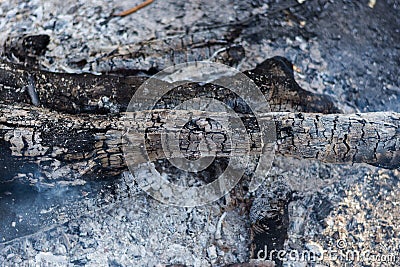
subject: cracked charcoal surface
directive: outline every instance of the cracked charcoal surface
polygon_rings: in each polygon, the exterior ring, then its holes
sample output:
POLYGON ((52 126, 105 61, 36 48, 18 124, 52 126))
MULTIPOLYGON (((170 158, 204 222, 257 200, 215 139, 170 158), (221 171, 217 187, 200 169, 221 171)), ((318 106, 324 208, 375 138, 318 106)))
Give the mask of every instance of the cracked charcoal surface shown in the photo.
MULTIPOLYGON (((244 49, 231 50, 230 63, 243 70, 250 69, 267 58, 276 55, 286 56, 302 71, 294 74, 302 88, 330 95, 338 99, 341 108, 347 112, 362 111, 400 111, 399 66, 399 2, 395 0, 376 1, 374 8, 368 7, 368 1, 323 1, 309 0, 299 5, 297 1, 193 1, 187 2, 157 1, 135 14, 121 19, 109 17, 115 12, 132 7, 132 1, 91 0, 87 1, 13 1, 0 2, 0 43, 9 45, 12 39, 24 35, 46 34, 51 38, 44 54, 40 45, 28 54, 4 55, 13 60, 23 60, 32 65, 32 54, 43 69, 65 72, 111 72, 129 68, 142 75, 148 75, 171 64, 196 59, 227 57, 225 52, 214 54, 229 43, 244 49), (181 47, 193 43, 189 52, 181 47), (207 29, 210 25, 217 26, 211 30, 207 29)), ((211 205, 189 210, 163 206, 148 197, 135 186, 129 175, 125 175, 112 189, 100 188, 97 195, 84 197, 73 213, 60 211, 66 222, 31 236, 0 245, 0 260, 4 265, 52 263, 75 265, 149 266, 159 264, 183 264, 199 266, 222 266, 226 264, 249 261, 250 255, 250 218, 245 214, 249 206, 238 200, 239 190, 230 193, 226 198, 211 205), (227 215, 222 222, 221 240, 215 238, 218 222, 224 211, 227 215)), ((284 248, 301 251, 335 248, 337 240, 345 240, 347 249, 370 250, 383 255, 396 254, 397 262, 382 263, 382 266, 399 266, 400 226, 399 219, 399 171, 389 171, 361 165, 341 166, 277 157, 269 176, 270 181, 277 180, 285 183, 297 196, 288 205, 289 221, 285 235, 284 248)), ((11 199, 11 205, 0 212, 10 212, 10 221, 3 221, 5 229, 12 232, 27 221, 14 220, 15 195, 9 195, 10 190, 2 190, 0 204, 11 199)), ((0 162, 7 162, 7 169, 2 175, 12 175, 9 168, 18 168, 19 163, 0 158, 0 162)), ((287 261, 285 266, 309 266, 314 263, 287 261)), ((325 261, 326 266, 343 266, 344 260, 325 261)), ((364 262, 349 262, 354 266, 365 266, 364 262)), ((35 170, 25 166, 33 175, 35 170)), ((82 194, 86 189, 76 192, 82 194)))

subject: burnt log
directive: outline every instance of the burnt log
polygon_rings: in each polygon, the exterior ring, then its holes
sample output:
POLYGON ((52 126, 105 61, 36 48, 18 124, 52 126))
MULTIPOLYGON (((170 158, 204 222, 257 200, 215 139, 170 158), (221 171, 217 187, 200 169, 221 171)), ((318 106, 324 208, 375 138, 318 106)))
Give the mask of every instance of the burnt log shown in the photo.
MULTIPOLYGON (((130 100, 138 88, 146 81, 148 77, 107 75, 55 73, 26 67, 11 63, 1 62, 0 67, 0 100, 4 103, 25 103, 32 104, 36 102, 41 107, 72 114, 83 113, 103 114, 110 113, 117 113, 126 110, 130 100)), ((265 61, 252 70, 247 71, 243 73, 251 78, 261 90, 269 104, 271 111, 278 112, 284 111, 289 112, 296 111, 322 113, 337 113, 341 112, 336 106, 334 100, 329 96, 312 93, 301 88, 296 82, 293 75, 293 66, 287 59, 280 57, 274 57, 265 61)), ((181 102, 190 96, 195 97, 204 87, 192 84, 173 92, 172 100, 164 101, 164 106, 157 106, 164 109, 171 101, 181 102)), ((201 95, 212 97, 220 100, 237 98, 238 97, 228 90, 223 90, 219 87, 211 86, 201 95)))
MULTIPOLYGON (((117 174, 126 169, 126 165, 122 147, 129 142, 146 138, 147 151, 151 160, 174 157, 188 157, 197 155, 223 157, 261 154, 260 132, 250 132, 250 149, 244 140, 231 138, 235 148, 225 144, 225 135, 232 134, 226 131, 216 132, 215 127, 205 127, 201 119, 211 117, 215 120, 231 120, 231 115, 227 113, 213 113, 200 111, 172 110, 158 110, 137 112, 132 114, 103 115, 83 114, 75 115, 65 114, 36 107, 0 104, 0 138, 2 146, 1 151, 11 151, 12 156, 37 163, 46 162, 52 159, 65 163, 72 169, 82 174, 94 172, 98 174, 117 174), (186 145, 178 151, 160 145, 160 135, 167 132, 171 137, 186 145), (198 129, 190 129, 183 133, 181 126, 188 120, 201 125, 206 146, 199 146, 198 133, 198 129), (211 142, 217 144, 214 150, 210 151, 211 142), (133 135, 125 138, 127 128, 133 135)), ((275 123, 276 140, 271 140, 275 146, 275 152, 279 155, 311 159, 333 163, 365 163, 390 169, 400 168, 400 114, 387 112, 352 114, 330 114, 289 112, 274 112, 259 115, 256 120, 275 123)), ((133 144, 134 153, 142 153, 140 149, 133 144)))

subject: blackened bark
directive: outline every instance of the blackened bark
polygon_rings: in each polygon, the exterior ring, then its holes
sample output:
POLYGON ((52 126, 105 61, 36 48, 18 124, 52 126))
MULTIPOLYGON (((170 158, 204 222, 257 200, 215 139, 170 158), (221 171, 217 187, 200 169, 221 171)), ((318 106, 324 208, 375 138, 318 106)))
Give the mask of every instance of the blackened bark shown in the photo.
MULTIPOLYGON (((199 146, 198 129, 184 131, 179 127, 189 121, 198 123, 204 137, 203 141, 207 144, 216 143, 216 157, 227 157, 234 155, 259 154, 261 150, 260 133, 256 131, 250 133, 250 149, 247 148, 244 140, 231 140, 236 145, 235 149, 224 143, 229 132, 217 130, 211 127, 206 128, 199 118, 211 117, 216 121, 231 120, 231 115, 225 113, 191 112, 176 110, 159 110, 138 112, 130 115, 128 121, 119 115, 94 115, 90 114, 70 115, 35 107, 0 104, 0 138, 8 144, 14 156, 34 160, 47 160, 51 158, 70 163, 71 167, 88 172, 95 171, 117 173, 125 169, 125 161, 121 145, 128 140, 122 138, 125 127, 129 126, 130 132, 146 135, 148 153, 152 160, 173 156, 195 157, 200 151, 202 156, 215 155, 205 147, 199 146), (162 132, 167 132, 182 144, 180 152, 160 146, 160 137, 162 132)), ((274 122, 276 126, 276 154, 312 159, 334 163, 366 163, 391 169, 400 168, 400 113, 370 113, 345 115, 341 114, 291 113, 264 113, 256 119, 259 121, 274 122)), ((133 136, 129 141, 134 143, 137 137, 133 136)), ((138 147, 136 153, 141 153, 138 147)))
MULTIPOLYGON (((28 89, 33 87, 37 97, 37 101, 41 107, 72 114, 83 113, 95 113, 100 114, 121 112, 126 110, 130 100, 138 88, 146 79, 145 77, 129 76, 77 74, 54 73, 41 70, 29 69, 19 65, 2 62, 0 66, 0 100, 5 103, 34 103, 35 99, 28 89)), ((265 61, 252 70, 243 73, 248 76, 259 86, 269 104, 271 110, 276 112, 285 111, 289 112, 294 111, 325 113, 338 113, 339 109, 335 106, 334 102, 329 96, 316 94, 303 90, 295 81, 293 75, 292 64, 283 57, 275 57, 265 61)), ((202 86, 191 84, 173 93, 171 101, 179 102, 189 96, 196 96, 202 90, 202 86)), ((220 100, 238 98, 235 94, 229 91, 221 91, 220 87, 210 86, 204 96, 214 97, 220 100)), ((166 102, 165 107, 170 103, 166 102)))

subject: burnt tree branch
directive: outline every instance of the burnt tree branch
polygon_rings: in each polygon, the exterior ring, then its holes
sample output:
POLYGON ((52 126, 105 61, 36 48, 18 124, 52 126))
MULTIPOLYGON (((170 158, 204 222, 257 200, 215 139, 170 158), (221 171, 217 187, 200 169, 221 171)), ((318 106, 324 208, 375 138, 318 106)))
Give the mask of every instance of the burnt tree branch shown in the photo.
MULTIPOLYGON (((136 91, 147 79, 146 77, 106 75, 54 73, 41 70, 26 68, 20 65, 2 62, 0 66, 0 98, 3 103, 24 103, 33 104, 37 102, 40 107, 73 114, 82 113, 95 113, 100 114, 121 112, 126 110, 130 100, 136 91)), ((292 63, 281 57, 274 57, 265 61, 252 70, 243 72, 257 84, 267 100, 272 111, 295 111, 325 113, 336 113, 340 112, 333 101, 329 96, 312 93, 301 88, 294 79, 292 63)), ((236 101, 237 96, 228 90, 223 90, 219 87, 210 85, 206 88, 195 84, 190 84, 178 90, 175 90, 171 99, 166 98, 163 106, 159 105, 158 108, 165 108, 172 102, 181 102, 189 97, 195 97, 200 94, 221 100, 232 99, 236 101)))
MULTIPOLYGON (((187 120, 200 123, 199 119, 211 117, 217 120, 230 120, 232 115, 225 113, 214 113, 198 111, 166 110, 158 110, 138 112, 132 114, 104 115, 83 114, 77 115, 64 114, 31 106, 15 106, 0 104, 0 140, 9 147, 2 147, 2 151, 10 150, 13 156, 37 162, 48 160, 52 158, 68 163, 73 168, 83 173, 95 171, 118 173, 126 168, 122 147, 127 142, 146 135, 146 143, 150 158, 154 160, 168 156, 195 155, 200 152, 202 156, 213 155, 209 150, 196 145, 196 138, 192 137, 198 134, 197 130, 189 130, 182 134, 182 129, 179 125, 184 124, 187 120), (160 136, 164 131, 192 149, 182 149, 182 151, 172 151, 160 145, 160 136), (122 136, 127 126, 135 135, 128 140, 122 136)), ((334 163, 366 163, 391 169, 400 168, 400 114, 387 112, 352 114, 329 114, 276 112, 259 115, 258 121, 276 122, 276 154, 311 159, 334 163)), ((226 139, 217 137, 231 134, 224 131, 208 130, 206 126, 203 130, 204 141, 217 143, 215 155, 221 157, 237 156, 249 154, 259 154, 261 150, 260 133, 250 133, 250 149, 246 149, 246 143, 240 139, 233 139, 232 143, 237 145, 235 149, 222 144, 226 139)), ((137 153, 141 153, 138 147, 137 153)))

